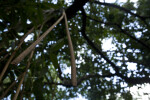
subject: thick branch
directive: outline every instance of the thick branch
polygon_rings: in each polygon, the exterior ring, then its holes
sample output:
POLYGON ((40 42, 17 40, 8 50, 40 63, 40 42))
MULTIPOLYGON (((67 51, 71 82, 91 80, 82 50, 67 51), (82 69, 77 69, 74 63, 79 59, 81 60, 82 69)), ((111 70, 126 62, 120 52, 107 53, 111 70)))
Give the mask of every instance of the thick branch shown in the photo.
POLYGON ((133 85, 146 83, 150 83, 150 78, 146 77, 141 78, 139 77, 135 78, 124 78, 124 80, 128 83, 133 85))
POLYGON ((71 6, 66 9, 66 14, 68 19, 70 19, 74 16, 75 16, 78 11, 82 9, 82 7, 90 0, 74 0, 73 4, 71 6))

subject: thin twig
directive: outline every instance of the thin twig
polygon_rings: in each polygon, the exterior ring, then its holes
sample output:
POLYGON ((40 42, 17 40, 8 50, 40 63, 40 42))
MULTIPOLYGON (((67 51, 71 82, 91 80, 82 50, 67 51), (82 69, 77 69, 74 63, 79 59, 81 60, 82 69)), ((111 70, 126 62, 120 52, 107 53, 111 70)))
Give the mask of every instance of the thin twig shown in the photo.
POLYGON ((30 62, 34 53, 34 51, 32 51, 29 58, 27 66, 26 71, 23 73, 22 78, 16 91, 16 93, 13 99, 14 100, 16 100, 20 91, 21 86, 24 80, 24 78, 28 69, 30 66, 30 62))
MULTIPOLYGON (((16 100, 20 91, 21 86, 24 80, 24 78, 26 74, 28 69, 29 69, 31 60, 33 56, 34 52, 34 49, 33 49, 28 60, 26 71, 23 73, 22 78, 20 82, 15 95, 13 99, 14 100, 16 100)), ((43 27, 43 24, 42 24, 38 33, 38 35, 37 39, 38 39, 41 31, 43 27)))
POLYGON ((8 92, 17 82, 16 81, 20 79, 23 75, 23 72, 12 84, 8 87, 0 97, 0 100, 4 98, 4 97, 8 92))
MULTIPOLYGON (((17 80, 21 80, 20 79, 26 71, 20 75, 13 83, 9 86, 1 96, 0 99, 4 98, 4 97, 8 92, 16 83, 17 80)), ((38 36, 39 36, 41 31, 43 27, 43 23, 39 31, 38 36)), ((19 41, 23 41, 24 39, 23 38, 19 41)), ((23 37, 25 37, 28 35, 26 34, 27 35, 23 37)), ((20 46, 21 46, 21 45, 20 44, 20 46)))
POLYGON ((12 54, 4 67, 1 74, 0 75, 0 83, 2 79, 4 74, 5 74, 6 71, 9 65, 16 53, 16 52, 21 46, 24 41, 24 40, 34 29, 34 27, 30 29, 20 40, 20 42, 18 46, 14 52, 12 54))

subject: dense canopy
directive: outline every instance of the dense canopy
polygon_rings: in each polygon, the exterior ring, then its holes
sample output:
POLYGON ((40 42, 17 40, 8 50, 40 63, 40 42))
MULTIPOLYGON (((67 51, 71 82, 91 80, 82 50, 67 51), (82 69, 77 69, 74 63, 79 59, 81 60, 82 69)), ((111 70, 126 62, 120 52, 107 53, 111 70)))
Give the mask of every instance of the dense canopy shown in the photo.
POLYGON ((127 100, 132 100, 132 96, 128 88, 134 85, 148 83, 150 83, 150 24, 150 0, 138 0, 136 4, 128 0, 123 3, 117 1, 113 3, 109 3, 104 0, 56 0, 1 0, 0 3, 0 98, 8 98, 20 100, 24 99, 27 100, 59 100, 77 97, 79 94, 90 100, 114 100, 118 98, 118 94, 122 95, 119 99, 123 98, 127 100), (65 10, 68 20, 69 29, 73 45, 77 71, 77 85, 75 88, 71 82, 71 64, 70 59, 71 59, 69 50, 64 19, 58 23, 46 37, 40 41, 32 51, 18 64, 14 64, 13 61, 16 58, 44 33, 50 27, 61 17, 63 9, 65 10), (107 42, 111 42, 111 45, 108 45, 107 42))

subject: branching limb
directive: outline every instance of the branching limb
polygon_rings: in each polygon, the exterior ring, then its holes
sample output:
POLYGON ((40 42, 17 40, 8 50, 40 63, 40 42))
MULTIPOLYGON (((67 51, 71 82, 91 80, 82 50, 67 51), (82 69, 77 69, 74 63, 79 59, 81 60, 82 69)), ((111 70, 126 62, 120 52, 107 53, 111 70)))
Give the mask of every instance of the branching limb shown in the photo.
MULTIPOLYGON (((111 75, 115 76, 115 75, 120 77, 126 81, 128 83, 133 85, 138 84, 146 83, 150 83, 150 78, 145 77, 143 78, 130 78, 123 76, 120 72, 119 74, 119 70, 118 66, 117 66, 112 62, 103 54, 101 50, 99 50, 93 42, 89 39, 85 33, 86 28, 85 30, 86 26, 86 15, 83 9, 82 12, 83 17, 82 15, 83 18, 82 19, 83 23, 82 28, 82 34, 85 39, 86 41, 87 39, 87 41, 92 48, 96 50, 95 51, 101 55, 101 57, 102 57, 115 69, 116 73, 111 75)), ((109 23, 108 23, 106 24, 111 24, 109 23)), ((100 22, 102 22, 101 20, 100 22)), ((87 75, 86 77, 88 77, 87 75)))

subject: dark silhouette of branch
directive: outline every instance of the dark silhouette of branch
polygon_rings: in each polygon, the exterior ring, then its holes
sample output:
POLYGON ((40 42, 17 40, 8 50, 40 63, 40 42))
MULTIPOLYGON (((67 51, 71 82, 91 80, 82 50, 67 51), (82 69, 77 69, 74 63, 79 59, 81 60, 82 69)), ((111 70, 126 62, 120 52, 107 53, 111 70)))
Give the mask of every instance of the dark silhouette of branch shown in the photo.
POLYGON ((73 4, 69 7, 67 8, 65 12, 66 12, 67 18, 70 19, 74 16, 75 16, 78 11, 82 9, 82 7, 90 0, 74 0, 73 4))
POLYGON ((146 77, 138 77, 136 78, 124 78, 124 80, 128 83, 133 85, 146 83, 150 83, 150 78, 146 77))
POLYGON ((119 9, 127 13, 129 13, 134 16, 139 18, 148 26, 149 26, 146 21, 147 18, 150 18, 150 17, 141 16, 137 14, 130 11, 130 10, 123 7, 120 7, 120 6, 109 3, 105 3, 97 1, 94 1, 94 3, 101 5, 109 6, 115 8, 119 9))
MULTIPOLYGON (((92 75, 88 75, 82 76, 82 77, 78 79, 77 84, 78 85, 80 85, 82 82, 91 78, 99 78, 112 77, 116 75, 114 74, 103 75, 95 74, 90 74, 92 75)), ((65 80, 61 83, 51 82, 46 82, 43 84, 48 85, 52 84, 55 85, 60 85, 68 87, 72 87, 72 85, 71 80, 63 79, 65 80)))
POLYGON ((120 25, 116 23, 108 22, 103 22, 102 20, 98 20, 93 18, 89 16, 86 17, 97 22, 105 24, 105 25, 116 26, 119 28, 122 33, 126 35, 130 38, 134 40, 146 48, 150 50, 150 47, 146 44, 140 40, 133 36, 128 33, 127 32, 126 30, 122 29, 120 25))
POLYGON ((125 34, 126 35, 140 44, 146 48, 150 50, 150 47, 146 44, 140 40, 133 36, 128 33, 127 32, 127 31, 122 29, 121 26, 117 26, 120 28, 121 32, 125 34))
MULTIPOLYGON (((73 4, 65 9, 65 10, 68 20, 74 17, 79 10, 81 10, 81 8, 90 0, 74 0, 73 4)), ((62 10, 58 10, 58 9, 54 11, 54 14, 50 14, 50 17, 49 15, 47 16, 48 11, 47 13, 44 13, 44 10, 43 12, 43 16, 46 16, 47 21, 46 24, 47 25, 49 26, 53 24, 55 20, 55 17, 58 16, 61 11, 62 10)), ((23 31, 24 33, 24 28, 21 23, 22 22, 18 22, 16 26, 14 27, 13 27, 6 32, 4 33, 8 33, 13 30, 16 32, 22 32, 23 31)), ((30 29, 33 25, 34 24, 30 24, 28 25, 27 23, 27 29, 30 29)), ((0 24, 2 24, 1 22, 0 24)))
POLYGON ((85 80, 87 80, 91 78, 99 78, 112 77, 116 75, 114 74, 102 75, 96 74, 92 74, 90 75, 86 75, 78 79, 78 85, 79 85, 85 80))
MULTIPOLYGON (((86 23, 86 17, 87 17, 85 12, 86 11, 82 10, 82 25, 83 23, 82 28, 82 34, 85 39, 86 41, 87 39, 87 41, 92 48, 96 50, 95 51, 101 55, 101 57, 102 57, 115 69, 116 73, 111 75, 111 76, 115 76, 115 75, 120 77, 126 81, 127 83, 135 85, 135 84, 150 83, 150 78, 129 78, 125 76, 123 76, 120 72, 119 74, 119 70, 118 66, 117 66, 112 62, 103 54, 101 50, 99 50, 93 42, 89 39, 85 33, 86 23), (142 83, 141 81, 142 79, 142 83)), ((104 23, 107 24, 112 25, 112 23, 104 23)), ((118 26, 117 24, 113 23, 113 25, 117 25, 118 26)), ((81 79, 85 79, 83 78, 85 77, 81 78, 81 79)), ((80 82, 80 80, 77 81, 80 82)), ((98 75, 93 75, 96 76, 98 75)), ((84 76, 87 77, 89 76, 84 76)), ((100 22, 102 22, 101 20, 100 22)), ((135 37, 134 39, 136 39, 135 37)))
POLYGON ((86 27, 86 14, 84 10, 82 10, 82 30, 81 28, 82 33, 81 31, 83 38, 84 36, 84 38, 88 43, 97 53, 101 55, 101 57, 105 59, 114 69, 116 72, 117 73, 119 74, 119 70, 118 66, 117 66, 106 57, 101 50, 97 47, 96 46, 88 37, 85 33, 86 27))
MULTIPOLYGON (((120 77, 126 81, 124 82, 128 82, 126 83, 133 85, 146 83, 150 83, 150 78, 146 77, 141 78, 139 77, 135 78, 131 78, 123 77, 124 78, 120 77)), ((113 77, 118 75, 114 74, 110 74, 104 75, 94 74, 90 74, 92 75, 88 75, 82 76, 82 77, 78 79, 77 84, 77 86, 81 84, 83 81, 88 80, 91 78, 106 78, 107 77, 108 78, 113 77)), ((70 88, 68 87, 73 87, 71 81, 72 80, 63 79, 65 80, 61 83, 53 82, 46 82, 43 84, 48 85, 60 85, 70 88)))

